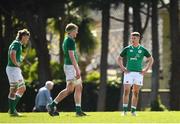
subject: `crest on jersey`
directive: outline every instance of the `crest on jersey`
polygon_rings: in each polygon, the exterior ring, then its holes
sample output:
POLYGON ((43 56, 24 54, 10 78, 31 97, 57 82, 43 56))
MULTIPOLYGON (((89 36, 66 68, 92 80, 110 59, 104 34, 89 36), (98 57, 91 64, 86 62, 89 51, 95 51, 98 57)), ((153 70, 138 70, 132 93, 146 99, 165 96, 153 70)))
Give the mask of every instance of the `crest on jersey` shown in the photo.
POLYGON ((142 53, 142 50, 138 50, 138 53, 142 53))

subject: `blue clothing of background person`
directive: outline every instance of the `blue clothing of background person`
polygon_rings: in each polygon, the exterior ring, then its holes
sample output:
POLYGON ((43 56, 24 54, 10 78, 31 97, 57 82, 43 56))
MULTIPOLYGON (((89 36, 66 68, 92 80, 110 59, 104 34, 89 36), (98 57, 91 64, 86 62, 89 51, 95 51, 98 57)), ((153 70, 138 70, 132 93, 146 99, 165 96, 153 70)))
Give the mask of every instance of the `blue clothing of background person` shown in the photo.
POLYGON ((33 111, 38 112, 43 112, 47 111, 46 106, 47 104, 52 102, 52 98, 50 92, 53 88, 54 84, 52 81, 47 81, 44 87, 40 88, 36 96, 35 101, 35 108, 34 106, 33 111))

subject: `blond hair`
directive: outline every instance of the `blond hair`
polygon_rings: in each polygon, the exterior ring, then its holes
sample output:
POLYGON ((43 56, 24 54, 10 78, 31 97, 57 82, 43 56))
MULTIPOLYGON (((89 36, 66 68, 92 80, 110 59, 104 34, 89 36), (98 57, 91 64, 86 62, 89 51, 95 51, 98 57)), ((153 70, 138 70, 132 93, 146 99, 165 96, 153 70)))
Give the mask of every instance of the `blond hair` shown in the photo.
POLYGON ((23 35, 24 37, 25 35, 30 36, 30 32, 26 29, 21 29, 23 30, 19 30, 16 37, 17 40, 21 40, 23 35))

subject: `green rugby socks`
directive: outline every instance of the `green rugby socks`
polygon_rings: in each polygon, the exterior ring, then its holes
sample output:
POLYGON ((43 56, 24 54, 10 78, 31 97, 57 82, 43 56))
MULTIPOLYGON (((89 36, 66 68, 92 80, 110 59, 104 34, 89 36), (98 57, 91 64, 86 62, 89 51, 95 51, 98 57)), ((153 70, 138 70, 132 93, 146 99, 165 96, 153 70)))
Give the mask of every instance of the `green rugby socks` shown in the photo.
POLYGON ((8 98, 9 107, 10 113, 10 114, 14 113, 15 109, 15 98, 8 98))
POLYGON ((128 111, 128 104, 123 104, 123 111, 126 112, 128 111))

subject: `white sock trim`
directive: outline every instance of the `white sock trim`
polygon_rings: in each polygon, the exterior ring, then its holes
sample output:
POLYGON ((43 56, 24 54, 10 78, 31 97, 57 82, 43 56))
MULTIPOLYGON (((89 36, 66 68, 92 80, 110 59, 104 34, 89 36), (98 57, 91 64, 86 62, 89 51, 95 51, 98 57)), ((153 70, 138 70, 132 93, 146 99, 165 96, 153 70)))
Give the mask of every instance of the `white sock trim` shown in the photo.
POLYGON ((22 97, 22 95, 18 93, 16 93, 16 96, 21 97, 22 97))
POLYGON ((59 103, 55 100, 54 99, 55 104, 57 104, 59 103))
POLYGON ((13 97, 8 97, 9 99, 13 100, 17 99, 15 97, 11 98, 13 97))
POLYGON ((81 108, 81 104, 76 104, 76 106, 80 106, 81 108))
POLYGON ((123 107, 128 107, 128 104, 123 104, 123 107))
POLYGON ((136 109, 136 106, 131 106, 131 108, 136 109))

